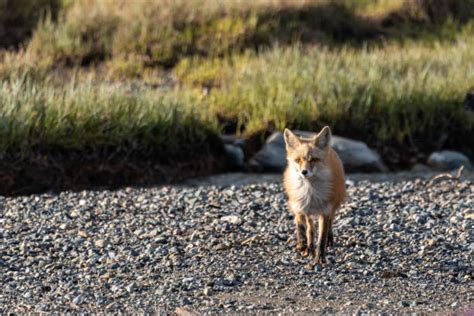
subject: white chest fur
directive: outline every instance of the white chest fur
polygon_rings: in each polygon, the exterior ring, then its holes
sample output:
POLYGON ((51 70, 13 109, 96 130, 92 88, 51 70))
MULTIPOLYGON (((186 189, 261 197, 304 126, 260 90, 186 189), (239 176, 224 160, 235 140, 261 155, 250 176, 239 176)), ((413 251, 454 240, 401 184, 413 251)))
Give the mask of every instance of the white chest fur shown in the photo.
POLYGON ((290 170, 289 177, 288 189, 291 196, 290 202, 290 206, 293 212, 303 213, 309 215, 328 214, 330 211, 329 198, 331 190, 331 173, 329 169, 324 169, 319 171, 310 179, 303 178, 297 170, 290 170))

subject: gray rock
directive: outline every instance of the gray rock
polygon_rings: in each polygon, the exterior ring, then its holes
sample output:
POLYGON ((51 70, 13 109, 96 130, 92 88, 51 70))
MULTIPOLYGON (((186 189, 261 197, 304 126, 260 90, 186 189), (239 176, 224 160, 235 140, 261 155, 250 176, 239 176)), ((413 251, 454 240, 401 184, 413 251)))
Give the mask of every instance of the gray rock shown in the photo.
POLYGON ((238 225, 242 224, 242 220, 239 216, 235 215, 227 215, 229 216, 225 216, 221 217, 221 221, 227 222, 233 224, 238 225))
POLYGON ((428 161, 428 165, 435 169, 440 170, 450 170, 458 168, 462 165, 470 169, 470 162, 468 157, 461 153, 456 151, 446 150, 440 151, 434 152, 429 156, 428 161))
POLYGON ((286 151, 284 139, 282 132, 275 132, 268 137, 263 147, 250 161, 250 165, 258 169, 262 169, 268 171, 277 171, 282 172, 285 168, 287 163, 286 158, 286 151))
POLYGON ((354 219, 352 218, 354 217, 346 217, 348 218, 341 219, 335 223, 336 227, 342 228, 346 226, 351 226, 352 223, 354 219))
POLYGON ((431 170, 427 165, 418 163, 416 164, 412 167, 411 171, 416 172, 427 172, 431 170))
POLYGON ((244 154, 243 149, 239 147, 231 144, 225 144, 225 149, 226 153, 227 161, 230 166, 231 167, 237 169, 243 169, 244 165, 244 154))
POLYGON ((76 296, 73 300, 73 303, 77 305, 81 304, 83 301, 83 299, 81 295, 76 296))
POLYGON ((336 136, 332 137, 331 145, 340 157, 344 165, 344 167, 348 172, 357 171, 373 172, 371 171, 385 172, 389 170, 383 163, 380 157, 376 152, 372 150, 363 142, 336 136))
POLYGON ((96 247, 100 248, 104 248, 106 245, 106 241, 103 239, 98 239, 100 240, 96 240, 94 243, 96 247))
MULTIPOLYGON (((333 135, 331 139, 331 147, 337 152, 341 159, 345 169, 349 172, 361 171, 372 172, 372 171, 385 172, 389 170, 383 163, 380 157, 376 152, 372 150, 363 142, 333 135)), ((279 132, 274 132, 267 140, 264 146, 251 160, 250 165, 256 168, 271 171, 283 171, 286 166, 286 151, 283 133, 279 132)), ((305 137, 311 137, 316 135, 315 133, 300 131, 294 131, 297 135, 305 137)))
POLYGON ((212 289, 209 287, 205 287, 203 291, 203 293, 205 296, 209 296, 212 295, 212 289))
POLYGON ((245 143, 245 139, 240 138, 235 135, 230 134, 232 135, 221 134, 219 137, 221 139, 224 144, 229 144, 241 147, 244 147, 246 142, 245 143))

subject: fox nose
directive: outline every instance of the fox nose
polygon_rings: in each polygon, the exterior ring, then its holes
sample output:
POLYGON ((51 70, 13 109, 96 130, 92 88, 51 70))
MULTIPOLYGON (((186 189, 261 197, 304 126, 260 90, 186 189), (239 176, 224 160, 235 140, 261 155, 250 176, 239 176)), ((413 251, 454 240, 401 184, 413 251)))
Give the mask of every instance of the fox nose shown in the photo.
POLYGON ((308 171, 306 170, 302 170, 301 173, 304 177, 305 176, 308 174, 308 171))

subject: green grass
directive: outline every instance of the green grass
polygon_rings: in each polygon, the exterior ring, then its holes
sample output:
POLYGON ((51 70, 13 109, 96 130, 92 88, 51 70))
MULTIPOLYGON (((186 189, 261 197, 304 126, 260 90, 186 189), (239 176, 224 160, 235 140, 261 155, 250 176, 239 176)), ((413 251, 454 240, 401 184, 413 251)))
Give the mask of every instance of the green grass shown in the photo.
POLYGON ((106 61, 116 76, 140 77, 141 69, 148 67, 172 67, 182 59, 189 56, 221 57, 236 52, 270 45, 275 42, 285 45, 296 43, 321 43, 327 45, 360 45, 367 42, 380 43, 383 39, 430 38, 441 39, 453 34, 474 14, 474 1, 440 0, 436 2, 429 0, 410 1, 406 0, 363 1, 347 0, 260 0, 254 1, 220 0, 213 1, 199 0, 162 0, 154 1, 138 0, 131 2, 124 0, 78 0, 64 4, 56 19, 47 18, 39 24, 26 48, 28 52, 37 57, 51 59, 55 65, 71 66, 96 64, 106 61), (446 33, 444 26, 448 21, 451 26, 446 33))
POLYGON ((474 117, 461 107, 465 93, 474 88, 474 28, 469 18, 474 16, 474 1, 340 0, 287 0, 227 1, 183 0, 173 1, 80 0, 61 2, 61 10, 39 23, 29 41, 16 51, 0 51, 0 153, 21 152, 25 155, 38 148, 61 148, 67 150, 92 150, 107 147, 120 148, 121 152, 152 153, 159 159, 185 158, 190 153, 212 143, 214 135, 220 132, 235 132, 249 138, 287 127, 315 130, 326 124, 332 125, 335 133, 364 140, 379 148, 384 144, 426 152, 441 147, 460 149, 472 156, 474 117))
POLYGON ((56 88, 50 85, 39 85, 33 82, 20 80, 10 83, 0 82, 0 152, 22 152, 28 155, 32 149, 63 149, 78 150, 111 148, 128 153, 137 152, 144 155, 159 152, 157 159, 172 161, 176 158, 186 158, 191 155, 182 148, 186 148, 191 151, 198 150, 209 142, 209 137, 217 132, 215 124, 205 115, 205 111, 194 108, 192 98, 179 93, 179 99, 174 92, 165 92, 115 85, 102 85, 95 82, 71 83, 61 88, 56 88))
MULTIPOLYGON (((359 49, 347 48, 332 50, 319 47, 306 48, 298 46, 287 48, 276 47, 259 54, 236 55, 227 59, 192 59, 184 61, 176 68, 176 73, 190 87, 202 86, 211 87, 211 91, 202 105, 220 117, 225 117, 230 122, 237 122, 235 131, 249 135, 264 130, 291 127, 315 130, 326 124, 333 126, 337 132, 362 138, 405 145, 433 146, 443 133, 459 139, 460 134, 468 138, 474 130, 474 117, 465 111, 462 104, 466 92, 474 89, 474 37, 465 35, 449 45, 439 43, 421 45, 414 43, 403 46, 391 45, 374 49, 359 49)), ((471 140, 465 146, 472 154, 471 140)), ((450 143, 459 145, 455 138, 450 143)))

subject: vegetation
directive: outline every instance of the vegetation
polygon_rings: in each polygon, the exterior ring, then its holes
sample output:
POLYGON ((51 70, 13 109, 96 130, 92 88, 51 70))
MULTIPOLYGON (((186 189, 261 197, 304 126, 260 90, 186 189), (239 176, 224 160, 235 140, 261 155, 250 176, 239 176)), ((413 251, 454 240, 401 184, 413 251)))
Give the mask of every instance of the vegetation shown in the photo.
POLYGON ((472 157, 474 117, 461 106, 465 93, 474 88, 474 25, 469 21, 474 15, 474 1, 440 0, 291 0, 226 1, 188 0, 131 1, 121 0, 64 0, 20 1, 0 0, 0 31, 0 47, 17 48, 0 51, 0 151, 7 154, 20 152, 24 156, 39 149, 58 148, 65 150, 101 150, 109 147, 120 148, 120 152, 145 152, 161 161, 178 157, 185 162, 187 153, 210 143, 218 132, 238 133, 248 138, 287 127, 316 130, 323 124, 331 124, 337 134, 359 138, 378 148, 386 156, 384 144, 423 154, 432 149, 446 147, 463 150, 472 157), (13 25, 22 27, 21 35, 6 37, 13 25))
POLYGON ((205 111, 197 111, 193 106, 193 100, 180 95, 178 99, 174 93, 163 93, 158 90, 132 89, 118 85, 106 85, 89 82, 77 85, 69 84, 58 89, 50 85, 39 85, 28 80, 0 84, 0 102, 2 106, 0 114, 0 150, 5 151, 17 150, 27 153, 30 148, 60 147, 66 149, 84 149, 90 146, 122 148, 143 153, 154 152, 156 147, 167 154, 160 158, 172 160, 185 155, 178 140, 187 139, 186 147, 190 150, 197 150, 211 133, 217 133, 216 126, 205 115, 205 111))
POLYGON ((426 142, 433 143, 442 131, 451 134, 461 126, 465 129, 466 137, 473 127, 473 120, 467 116, 461 104, 466 92, 474 87, 474 38, 465 37, 447 46, 410 44, 404 46, 402 50, 394 44, 375 49, 357 49, 347 48, 335 51, 322 48, 305 48, 298 46, 287 48, 276 47, 258 54, 237 55, 227 59, 193 59, 184 61, 175 69, 184 82, 191 86, 207 87, 211 89, 204 102, 210 111, 231 121, 236 120, 237 130, 249 134, 271 127, 280 130, 287 126, 316 130, 327 123, 348 134, 361 135, 365 138, 372 135, 382 141, 394 140, 400 144, 415 142, 413 136, 427 136, 426 142))

